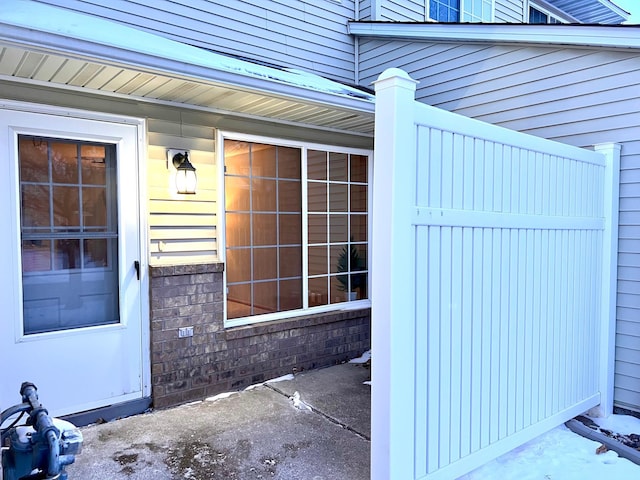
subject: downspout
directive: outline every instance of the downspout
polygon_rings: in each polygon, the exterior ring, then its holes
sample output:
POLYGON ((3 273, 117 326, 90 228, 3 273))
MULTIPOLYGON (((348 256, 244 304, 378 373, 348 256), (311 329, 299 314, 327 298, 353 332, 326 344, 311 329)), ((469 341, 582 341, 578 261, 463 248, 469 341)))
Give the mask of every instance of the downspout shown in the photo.
MULTIPOLYGON (((359 37, 354 35, 354 85, 359 85, 359 37)), ((360 5, 363 0, 355 0, 354 3, 354 21, 360 21, 360 5)))

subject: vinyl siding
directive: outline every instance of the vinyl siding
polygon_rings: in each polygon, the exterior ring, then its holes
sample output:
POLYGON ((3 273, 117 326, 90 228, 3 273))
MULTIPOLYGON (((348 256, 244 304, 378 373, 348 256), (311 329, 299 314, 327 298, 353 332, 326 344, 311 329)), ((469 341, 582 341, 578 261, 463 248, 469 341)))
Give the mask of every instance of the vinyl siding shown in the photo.
POLYGON ((525 6, 522 1, 508 0, 495 0, 494 4, 495 6, 495 22, 512 23, 524 23, 524 16, 525 6))
POLYGON ((387 0, 382 2, 381 7, 381 18, 376 19, 382 21, 405 21, 422 22, 426 20, 425 16, 426 12, 426 0, 387 0))
POLYGON ((419 82, 417 98, 426 103, 487 122, 546 138, 586 148, 598 143, 613 142, 622 144, 621 157, 616 356, 615 401, 617 405, 640 411, 640 57, 634 52, 606 50, 516 46, 376 41, 361 39, 361 84, 369 84, 387 67, 401 67, 419 82))
POLYGON ((354 20, 361 21, 369 21, 373 20, 372 4, 371 6, 372 0, 358 0, 358 17, 354 20))
POLYGON ((141 161, 145 162, 147 199, 144 208, 147 212, 150 264, 155 265, 207 263, 218 260, 219 246, 217 242, 219 224, 218 209, 218 172, 216 162, 215 132, 217 128, 229 131, 360 148, 372 148, 371 138, 364 144, 358 139, 329 132, 325 132, 236 118, 208 113, 118 99, 100 97, 76 92, 67 92, 50 88, 21 85, 0 81, 0 97, 21 101, 142 118, 146 119, 147 129, 146 157, 141 161), (172 176, 167 167, 166 150, 170 148, 189 150, 191 163, 197 168, 198 186, 196 195, 176 195, 172 176))
POLYGON ((277 65, 297 68, 348 83, 354 83, 354 40, 347 33, 346 22, 354 17, 354 0, 271 0, 267 2, 260 0, 229 0, 225 1, 207 0, 155 0, 151 2, 140 0, 111 0, 107 3, 96 0, 39 0, 40 2, 58 6, 108 19, 176 40, 220 52, 277 65))

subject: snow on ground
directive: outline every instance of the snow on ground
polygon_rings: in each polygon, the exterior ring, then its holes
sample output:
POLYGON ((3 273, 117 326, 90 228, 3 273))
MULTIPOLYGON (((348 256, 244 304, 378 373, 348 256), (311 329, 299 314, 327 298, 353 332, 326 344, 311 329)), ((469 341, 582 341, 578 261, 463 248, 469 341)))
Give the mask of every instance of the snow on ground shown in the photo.
POLYGON ((356 358, 349 361, 349 363, 361 364, 365 363, 371 359, 371 350, 367 350, 369 351, 364 352, 361 357, 356 358))
MULTIPOLYGON (((636 479, 640 478, 640 466, 620 457, 613 450, 602 454, 595 454, 599 444, 574 433, 562 425, 460 478, 457 480, 569 480, 636 479)), ((622 434, 640 433, 640 420, 631 416, 613 415, 607 419, 593 418, 600 426, 622 434)))

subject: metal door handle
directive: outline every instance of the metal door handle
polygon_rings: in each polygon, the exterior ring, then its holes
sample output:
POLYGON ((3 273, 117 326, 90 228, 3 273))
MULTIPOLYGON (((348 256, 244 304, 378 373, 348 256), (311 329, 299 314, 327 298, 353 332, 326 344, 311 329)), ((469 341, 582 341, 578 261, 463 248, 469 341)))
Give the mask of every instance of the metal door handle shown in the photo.
POLYGON ((134 267, 136 271, 137 280, 140 280, 140 262, 136 260, 135 262, 134 260, 134 267))

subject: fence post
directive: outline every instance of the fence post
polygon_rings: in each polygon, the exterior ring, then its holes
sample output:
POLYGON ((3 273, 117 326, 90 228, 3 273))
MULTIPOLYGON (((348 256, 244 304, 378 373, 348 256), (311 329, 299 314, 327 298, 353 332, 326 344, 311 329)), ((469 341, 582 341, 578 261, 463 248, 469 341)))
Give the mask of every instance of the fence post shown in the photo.
POLYGON ((603 211, 605 224, 602 247, 602 279, 600 359, 600 365, 599 376, 601 399, 600 405, 594 409, 596 415, 607 417, 613 413, 614 382, 615 366, 615 344, 616 322, 618 233, 619 213, 619 186, 621 145, 613 143, 602 143, 594 146, 594 150, 604 155, 606 163, 605 170, 603 211))
POLYGON ((414 437, 415 367, 414 254, 415 242, 412 223, 411 207, 415 206, 416 138, 414 119, 416 82, 403 71, 395 68, 384 71, 374 84, 376 93, 373 188, 372 287, 372 370, 371 478, 375 480, 414 479, 414 437))

